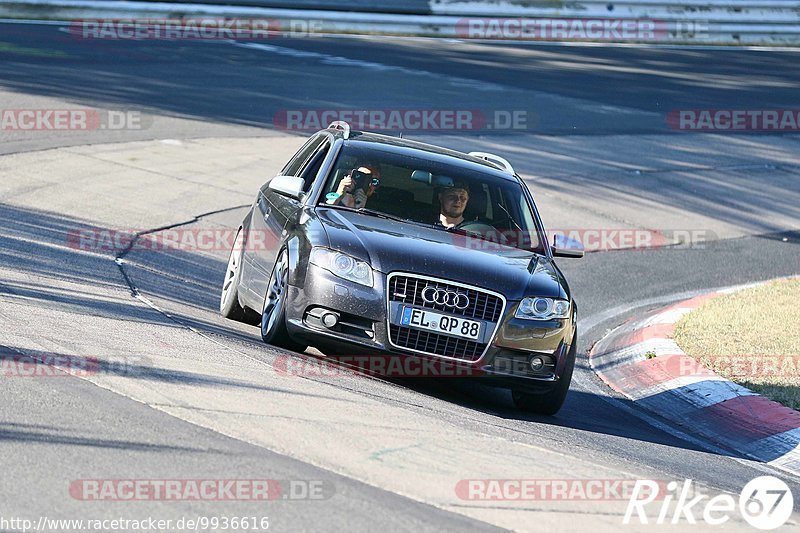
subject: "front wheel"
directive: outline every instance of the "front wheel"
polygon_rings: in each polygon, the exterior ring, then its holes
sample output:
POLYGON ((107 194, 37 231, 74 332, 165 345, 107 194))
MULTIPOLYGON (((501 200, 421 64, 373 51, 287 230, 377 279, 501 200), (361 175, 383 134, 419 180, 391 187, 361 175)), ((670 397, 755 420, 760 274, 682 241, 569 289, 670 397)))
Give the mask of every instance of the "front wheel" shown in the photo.
POLYGON ((290 337, 287 330, 285 317, 287 293, 288 265, 288 256, 285 250, 280 253, 274 268, 267 287, 261 320, 261 335, 264 342, 271 345, 297 351, 304 351, 306 347, 294 342, 290 337))
POLYGON ((240 305, 238 297, 238 287, 241 274, 241 268, 243 259, 244 245, 244 234, 240 228, 236 236, 229 258, 220 298, 220 305, 219 309, 222 316, 229 319, 239 321, 245 321, 246 317, 246 310, 240 305))
POLYGON ((573 338, 571 347, 567 355, 567 363, 563 373, 553 390, 545 394, 535 394, 514 390, 512 390, 512 398, 515 405, 518 409, 529 412, 542 415, 555 415, 563 405, 567 395, 571 381, 575 363, 577 347, 577 333, 573 338))

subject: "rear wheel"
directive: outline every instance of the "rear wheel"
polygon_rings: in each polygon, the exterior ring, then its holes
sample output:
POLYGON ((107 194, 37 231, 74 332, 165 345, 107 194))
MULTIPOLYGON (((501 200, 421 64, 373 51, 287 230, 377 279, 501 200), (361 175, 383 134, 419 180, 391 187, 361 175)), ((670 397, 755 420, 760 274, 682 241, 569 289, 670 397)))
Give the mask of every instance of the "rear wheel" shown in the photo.
POLYGON ((553 390, 545 394, 535 394, 514 390, 512 390, 512 398, 515 406, 521 410, 542 415, 553 415, 557 413, 563 405, 569 389, 574 368, 577 348, 577 334, 575 334, 569 351, 567 355, 567 362, 563 373, 553 390))
POLYGON ((292 340, 287 332, 285 315, 287 292, 288 266, 288 256, 285 250, 280 253, 274 268, 267 287, 261 320, 261 335, 264 342, 271 345, 297 351, 304 351, 306 347, 292 340))
POLYGON ((240 305, 238 297, 238 287, 241 276, 241 266, 243 258, 244 246, 244 234, 240 228, 236 236, 229 258, 220 298, 220 312, 223 317, 233 320, 240 321, 245 321, 247 317, 245 309, 240 305))

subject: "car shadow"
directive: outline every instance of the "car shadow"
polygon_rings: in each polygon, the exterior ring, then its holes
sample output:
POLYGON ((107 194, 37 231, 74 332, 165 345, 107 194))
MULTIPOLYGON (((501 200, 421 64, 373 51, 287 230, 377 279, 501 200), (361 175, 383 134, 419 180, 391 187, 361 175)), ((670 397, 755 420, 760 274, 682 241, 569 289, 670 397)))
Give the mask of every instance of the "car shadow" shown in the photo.
POLYGON ((209 450, 184 446, 166 445, 157 445, 145 442, 140 442, 128 440, 108 439, 93 437, 85 437, 63 434, 61 428, 48 427, 42 428, 43 426, 0 422, 0 442, 9 443, 9 442, 38 443, 61 446, 76 446, 145 452, 209 453, 209 450))
MULTIPOLYGON (((342 354, 318 355, 306 353, 294 355, 299 359, 315 358, 317 363, 296 365, 301 375, 304 368, 312 376, 361 376, 365 379, 377 379, 451 405, 503 419, 512 424, 517 431, 535 435, 541 433, 542 426, 563 428, 562 439, 571 435, 579 439, 591 434, 608 437, 612 448, 614 439, 629 439, 698 452, 710 452, 734 457, 738 456, 733 449, 727 453, 718 446, 705 447, 652 425, 646 420, 656 420, 662 427, 670 425, 669 421, 649 412, 645 418, 639 415, 645 412, 628 399, 600 395, 588 391, 573 377, 573 385, 561 410, 554 416, 539 415, 523 411, 514 406, 509 390, 484 383, 481 378, 464 378, 448 376, 439 369, 439 374, 446 377, 420 377, 416 371, 411 377, 403 376, 401 372, 371 372, 370 368, 392 368, 386 358, 399 356, 372 356, 382 359, 371 367, 365 356, 342 356, 342 354)), ((576 365, 576 374, 593 372, 580 360, 576 365)), ((597 379, 592 374, 581 379, 597 379)), ((399 370, 403 365, 397 364, 394 368, 399 370)), ((419 367, 411 365, 412 371, 419 367)))
POLYGON ((289 389, 264 386, 206 374, 157 367, 145 357, 128 357, 112 358, 90 357, 73 354, 35 351, 13 346, 0 346, 0 377, 11 379, 62 377, 74 376, 87 378, 99 375, 116 376, 158 383, 172 383, 196 386, 241 388, 267 392, 278 392, 284 394, 321 398, 334 401, 335 397, 304 393, 289 389))

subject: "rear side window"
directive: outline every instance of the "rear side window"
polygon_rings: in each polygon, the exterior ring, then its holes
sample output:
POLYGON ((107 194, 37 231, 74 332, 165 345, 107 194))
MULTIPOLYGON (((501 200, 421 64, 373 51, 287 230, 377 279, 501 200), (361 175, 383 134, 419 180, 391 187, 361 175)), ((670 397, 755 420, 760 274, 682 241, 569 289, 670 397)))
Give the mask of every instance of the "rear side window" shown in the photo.
POLYGON ((321 146, 314 153, 302 169, 300 174, 304 181, 303 191, 308 192, 315 180, 331 148, 331 144, 329 140, 325 140, 321 146))
POLYGON ((306 162, 325 140, 325 137, 320 135, 310 138, 284 168, 281 172, 281 174, 291 176, 299 176, 300 172, 303 168, 306 162))

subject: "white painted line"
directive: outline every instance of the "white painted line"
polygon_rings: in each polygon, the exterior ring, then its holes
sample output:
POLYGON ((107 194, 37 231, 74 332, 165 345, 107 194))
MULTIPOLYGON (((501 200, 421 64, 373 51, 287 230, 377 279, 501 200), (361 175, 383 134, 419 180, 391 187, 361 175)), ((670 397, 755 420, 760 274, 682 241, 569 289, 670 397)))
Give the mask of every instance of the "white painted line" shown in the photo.
MULTIPOLYGON (((796 476, 800 476, 800 448, 796 447, 796 448, 776 459, 766 462, 770 465, 795 475, 796 476)), ((763 449, 753 453, 752 457, 762 457, 766 456, 763 449)))
POLYGON ((642 328, 653 325, 666 324, 673 324, 679 321, 684 316, 694 310, 693 308, 683 307, 681 308, 671 309, 657 314, 644 321, 641 325, 642 328))
POLYGON ((599 354, 595 357, 599 359, 614 355, 621 357, 629 358, 633 356, 637 356, 644 361, 645 355, 649 352, 655 353, 656 356, 671 355, 676 354, 680 355, 684 353, 672 339, 660 338, 653 338, 604 354, 599 354))
POLYGON ((35 25, 61 25, 70 24, 70 21, 50 20, 19 19, 0 19, 0 24, 12 24, 35 25))
MULTIPOLYGON (((580 319, 578 324, 580 329, 587 333, 604 322, 613 318, 624 316, 629 316, 636 311, 646 307, 651 307, 679 302, 713 292, 721 292, 725 290, 752 285, 752 283, 742 285, 726 286, 717 288, 693 290, 640 300, 626 304, 623 304, 585 318, 580 319)), ((758 283, 765 283, 773 281, 789 279, 797 279, 798 275, 790 275, 760 282, 758 283)), ((610 334, 616 332, 618 328, 614 328, 604 338, 610 337, 610 334)))
MULTIPOLYGON (((695 375, 679 377, 640 391, 633 391, 631 395, 632 399, 639 400, 651 399, 658 394, 671 393, 687 403, 692 408, 688 408, 684 411, 691 411, 712 406, 724 401, 744 396, 753 396, 757 394, 718 375, 695 375)), ((670 413, 666 415, 671 418, 678 413, 670 413)))
POLYGON ((745 451, 751 456, 762 458, 769 464, 776 467, 796 474, 800 474, 800 428, 796 428, 788 431, 759 440, 749 444, 745 451), (780 457, 772 459, 769 456, 774 456, 780 453, 780 457))
POLYGON ((755 282, 757 283, 752 283, 729 288, 718 291, 722 294, 732 294, 747 289, 756 287, 765 283, 763 282, 755 282))
POLYGON ((230 41, 224 41, 235 46, 298 58, 317 60, 324 64, 336 66, 363 68, 379 72, 397 72, 405 75, 431 77, 442 79, 455 86, 464 87, 485 91, 504 92, 508 90, 505 86, 485 81, 456 77, 428 71, 408 68, 369 61, 354 59, 322 53, 306 51, 296 49, 261 43, 230 41))
MULTIPOLYGON (((627 397, 646 409, 657 412, 666 418, 680 424, 699 409, 706 408, 734 398, 760 395, 727 379, 715 374, 704 375, 698 374, 675 378, 643 389, 626 390, 613 380, 609 380, 627 397)), ((775 468, 792 475, 800 477, 800 428, 798 428, 751 443, 743 448, 738 442, 736 451, 744 456, 761 461, 769 468, 775 468)), ((658 353, 665 349, 669 353, 685 354, 672 339, 650 339, 621 349, 589 358, 589 366, 603 378, 605 365, 612 370, 616 367, 644 360, 643 350, 658 353)), ((679 307, 655 314, 635 326, 634 330, 658 323, 673 323, 694 308, 679 307)), ((798 276, 786 276, 771 280, 715 289, 697 294, 684 293, 687 299, 703 294, 718 293, 727 294, 779 280, 798 279, 798 276)), ((604 342, 613 343, 613 337, 622 334, 623 324, 596 344, 601 347, 604 342)), ((711 429, 702 436, 707 439, 719 439, 722 444, 731 444, 728 439, 713 434, 711 429)), ((603 322, 595 315, 594 324, 603 322)), ((644 305, 630 307, 631 311, 644 305)), ((677 298, 665 301, 681 300, 677 298)))

